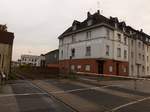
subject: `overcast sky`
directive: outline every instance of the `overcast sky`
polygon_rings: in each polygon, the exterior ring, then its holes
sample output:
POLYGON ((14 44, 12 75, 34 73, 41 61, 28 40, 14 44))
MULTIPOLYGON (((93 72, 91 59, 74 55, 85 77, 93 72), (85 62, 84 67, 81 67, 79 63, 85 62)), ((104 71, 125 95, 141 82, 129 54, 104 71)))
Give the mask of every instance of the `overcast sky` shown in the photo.
POLYGON ((58 36, 72 24, 73 20, 83 21, 86 17, 87 10, 93 13, 99 9, 100 9, 102 14, 107 17, 112 16, 117 16, 120 20, 124 20, 129 25, 135 28, 140 30, 142 28, 146 33, 150 34, 150 6, 149 8, 150 0, 0 0, 0 24, 7 24, 9 32, 14 32, 15 36, 13 52, 13 60, 17 60, 21 54, 30 54, 39 55, 50 51, 54 49, 58 48, 58 36))

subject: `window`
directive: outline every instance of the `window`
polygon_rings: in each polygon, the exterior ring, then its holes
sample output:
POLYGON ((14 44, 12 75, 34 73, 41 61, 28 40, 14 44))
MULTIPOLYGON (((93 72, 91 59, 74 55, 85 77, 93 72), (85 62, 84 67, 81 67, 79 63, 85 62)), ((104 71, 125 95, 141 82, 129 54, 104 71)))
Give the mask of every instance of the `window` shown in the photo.
POLYGON ((142 70, 143 74, 145 71, 145 67, 143 65, 142 70))
POLYGON ((118 41, 121 42, 121 34, 118 34, 118 41))
POLYGON ((124 37, 124 44, 127 45, 127 37, 124 37))
POLYGON ((75 69, 75 65, 71 65, 71 70, 74 71, 75 69))
POLYGON ((90 65, 86 65, 85 67, 85 71, 90 71, 91 70, 91 66, 90 65))
POLYGON ((91 47, 89 46, 87 47, 86 48, 86 56, 91 56, 91 47))
POLYGON ((61 58, 63 58, 63 49, 61 52, 61 58))
POLYGON ((148 45, 147 47, 147 53, 149 50, 148 45))
POLYGON ((73 28, 73 30, 76 30, 77 29, 77 25, 74 25, 73 28))
POLYGON ((113 72, 113 67, 111 66, 109 66, 109 72, 113 72))
POLYGON ((147 62, 149 62, 149 57, 147 55, 147 62))
POLYGON ((76 42, 75 34, 73 34, 72 37, 72 43, 76 42))
POLYGON ((138 45, 140 49, 141 47, 141 42, 138 42, 138 45))
POLYGON ((106 55, 109 56, 109 49, 110 49, 109 45, 106 45, 106 55))
POLYGON ((57 58, 57 54, 54 54, 54 58, 57 58))
POLYGON ((139 59, 141 59, 141 53, 139 53, 139 59))
POLYGON ((121 48, 117 48, 117 57, 121 57, 121 48))
POLYGON ((127 67, 123 67, 123 72, 126 73, 127 71, 127 67))
POLYGON ((71 56, 74 57, 75 57, 75 49, 73 49, 75 48, 71 49, 71 56))
POLYGON ((88 31, 86 34, 87 39, 91 39, 91 31, 88 31))
POLYGON ((77 69, 81 69, 81 67, 83 66, 79 65, 78 64, 77 69))
POLYGON ((147 72, 149 72, 149 66, 147 66, 147 72))
POLYGON ((131 65, 131 70, 133 76, 134 70, 134 69, 133 65, 131 65))
POLYGON ((142 57, 143 57, 143 62, 145 59, 144 54, 142 57))
POLYGON ((124 50, 124 59, 127 59, 127 50, 124 50))
POLYGON ((92 25, 92 20, 89 20, 87 23, 88 26, 92 25))
POLYGON ((60 45, 63 45, 63 39, 60 39, 59 43, 60 41, 60 45))
POLYGON ((144 42, 143 44, 143 51, 144 49, 144 42))
POLYGON ((132 39, 131 41, 132 47, 134 43, 134 42, 132 39))
POLYGON ((110 30, 108 29, 106 30, 107 34, 107 38, 111 37, 110 36, 110 30))

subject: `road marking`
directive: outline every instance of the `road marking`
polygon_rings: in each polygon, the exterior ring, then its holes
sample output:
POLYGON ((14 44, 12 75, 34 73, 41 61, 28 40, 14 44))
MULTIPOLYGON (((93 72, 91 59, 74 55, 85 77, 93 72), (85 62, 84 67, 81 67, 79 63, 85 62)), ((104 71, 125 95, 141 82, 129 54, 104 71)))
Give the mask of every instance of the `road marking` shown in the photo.
POLYGON ((115 86, 121 86, 119 85, 106 85, 108 86, 97 87, 83 88, 70 90, 63 91, 65 90, 59 91, 50 92, 50 93, 55 94, 68 93, 80 91, 91 90, 96 90, 100 88, 105 88, 115 86))
POLYGON ((0 97, 5 97, 18 96, 24 96, 37 95, 47 95, 47 93, 26 93, 24 94, 10 94, 4 95, 0 95, 0 97))
POLYGON ((39 90, 44 93, 45 93, 45 91, 36 85, 29 81, 27 82, 33 87, 39 90))
POLYGON ((150 99, 150 97, 147 97, 145 98, 131 102, 128 103, 117 107, 111 110, 111 112, 114 112, 128 106, 138 103, 143 101, 148 100, 150 99))

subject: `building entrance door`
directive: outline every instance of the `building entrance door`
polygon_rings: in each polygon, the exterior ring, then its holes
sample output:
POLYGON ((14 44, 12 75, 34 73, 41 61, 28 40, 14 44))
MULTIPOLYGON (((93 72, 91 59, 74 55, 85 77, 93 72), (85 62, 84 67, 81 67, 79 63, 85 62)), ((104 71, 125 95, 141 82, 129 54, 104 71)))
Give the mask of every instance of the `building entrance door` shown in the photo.
POLYGON ((98 61, 98 72, 99 74, 103 74, 103 70, 104 66, 103 68, 104 64, 104 61, 98 61))
POLYGON ((116 63, 116 75, 119 75, 119 63, 116 63))

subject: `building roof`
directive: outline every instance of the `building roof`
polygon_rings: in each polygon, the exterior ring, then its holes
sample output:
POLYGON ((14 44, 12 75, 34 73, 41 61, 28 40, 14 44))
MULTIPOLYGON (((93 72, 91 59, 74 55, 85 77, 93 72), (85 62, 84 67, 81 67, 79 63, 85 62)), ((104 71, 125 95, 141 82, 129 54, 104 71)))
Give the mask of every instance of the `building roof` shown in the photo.
POLYGON ((99 9, 97 12, 92 15, 92 13, 91 15, 89 11, 87 14, 87 19, 86 19, 82 22, 80 22, 76 20, 74 20, 74 21, 71 27, 70 27, 62 34, 58 37, 60 39, 65 37, 66 36, 70 35, 74 33, 76 33, 80 31, 85 29, 87 30, 89 28, 95 28, 95 26, 99 25, 103 25, 107 26, 108 24, 109 28, 110 28, 119 30, 125 33, 126 34, 130 34, 131 36, 130 32, 133 32, 132 36, 133 35, 135 35, 131 37, 136 38, 143 36, 145 37, 143 38, 142 39, 143 42, 145 39, 146 38, 150 39, 150 36, 146 34, 142 31, 139 31, 135 29, 130 26, 127 26, 125 22, 123 21, 119 22, 118 18, 116 17, 112 17, 108 18, 103 16, 102 14, 101 16, 99 9), (92 24, 90 25, 88 25, 88 21, 92 21, 92 24), (117 29, 116 27, 117 24, 117 29), (75 29, 73 28, 76 27, 75 29))
POLYGON ((59 49, 55 49, 55 50, 49 52, 44 55, 49 55, 50 53, 59 52, 59 49))
POLYGON ((13 43, 14 38, 14 34, 10 32, 4 31, 0 31, 0 43, 7 44, 8 44, 12 45, 13 43))

